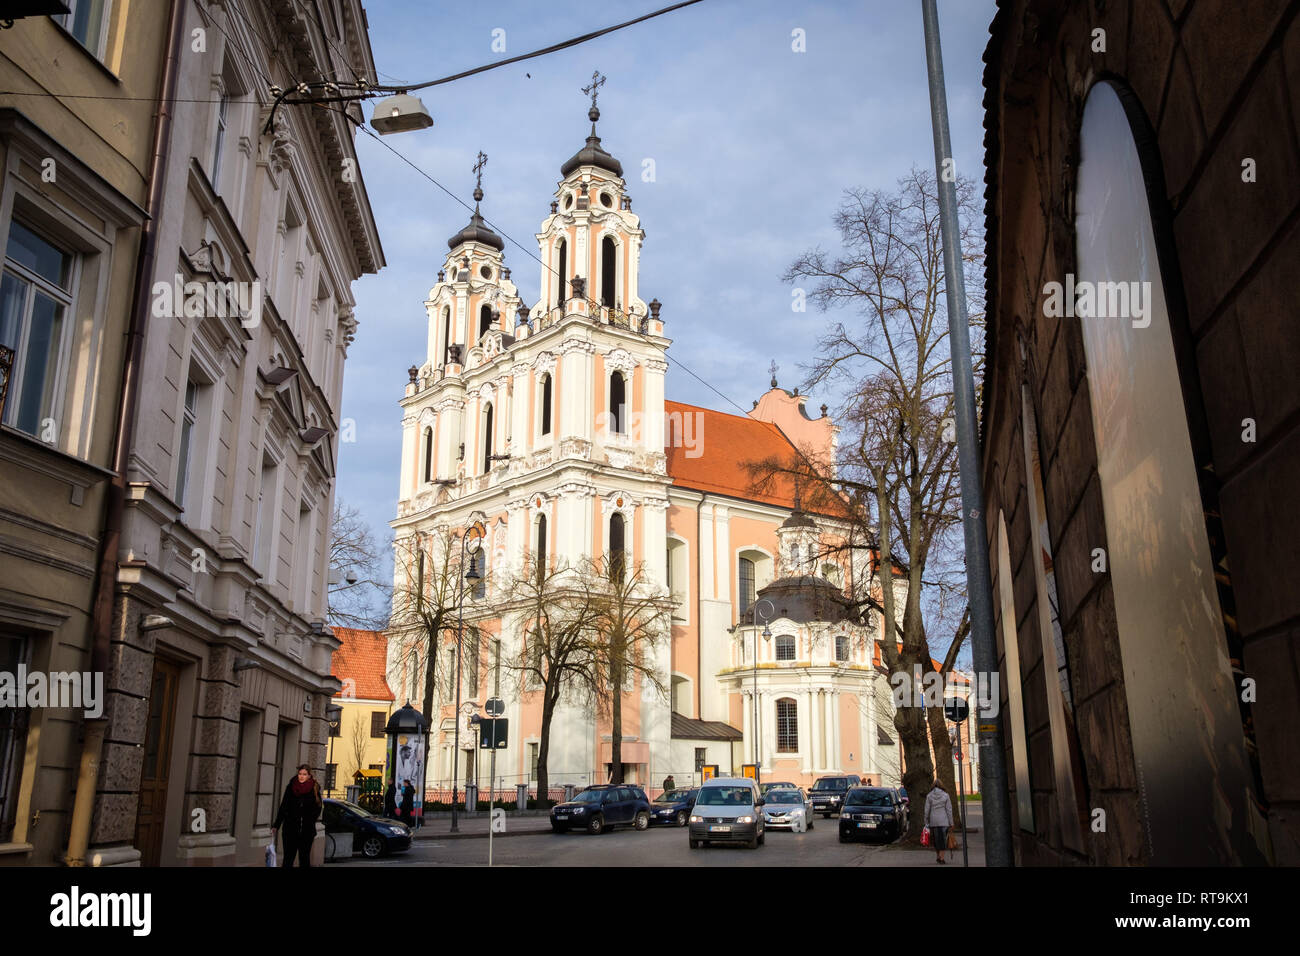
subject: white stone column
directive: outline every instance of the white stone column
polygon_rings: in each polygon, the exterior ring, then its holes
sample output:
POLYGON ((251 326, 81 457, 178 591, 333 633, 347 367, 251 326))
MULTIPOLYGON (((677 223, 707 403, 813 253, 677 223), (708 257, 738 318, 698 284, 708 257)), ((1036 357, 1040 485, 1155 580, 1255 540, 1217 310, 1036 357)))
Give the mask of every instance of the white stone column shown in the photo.
POLYGON ((417 467, 422 466, 423 445, 420 434, 421 429, 417 428, 417 416, 409 413, 402 420, 402 449, 399 488, 399 499, 404 500, 411 498, 415 494, 417 482, 417 467))
POLYGON ((459 438, 464 411, 464 400, 459 398, 448 398, 438 404, 436 410, 438 417, 435 477, 441 479, 454 477, 457 470, 459 438))
POLYGON ((803 693, 798 695, 799 705, 799 746, 802 756, 801 770, 805 774, 813 773, 815 765, 813 750, 813 736, 812 723, 814 692, 810 689, 805 689, 803 693))
POLYGON ((714 506, 706 497, 701 503, 698 510, 699 516, 698 546, 699 550, 699 592, 702 600, 710 600, 715 598, 715 552, 713 542, 714 516, 714 506))
POLYGON ((533 392, 530 384, 531 370, 527 364, 519 362, 511 368, 512 380, 510 428, 509 434, 512 442, 506 452, 518 458, 526 455, 534 428, 528 414, 533 392))
POLYGON ((665 587, 667 580, 666 553, 666 513, 668 505, 667 499, 648 498, 641 503, 642 529, 642 540, 635 543, 634 556, 643 561, 651 579, 655 585, 665 587))
POLYGON ((832 767, 843 768, 844 756, 841 748, 840 715, 839 701, 840 696, 838 691, 833 690, 828 693, 828 700, 830 707, 830 717, 831 737, 833 744, 833 755, 831 759, 832 767))
MULTIPOLYGON (((713 559, 715 571, 713 583, 717 599, 721 601, 730 601, 729 585, 731 576, 730 569, 729 508, 725 505, 719 504, 714 507, 714 527, 715 543, 713 551, 713 559)), ((743 609, 738 613, 743 613, 743 609)))
POLYGON ((655 358, 642 361, 644 387, 643 404, 644 412, 642 426, 643 447, 647 452, 660 453, 665 449, 665 375, 668 362, 655 358))

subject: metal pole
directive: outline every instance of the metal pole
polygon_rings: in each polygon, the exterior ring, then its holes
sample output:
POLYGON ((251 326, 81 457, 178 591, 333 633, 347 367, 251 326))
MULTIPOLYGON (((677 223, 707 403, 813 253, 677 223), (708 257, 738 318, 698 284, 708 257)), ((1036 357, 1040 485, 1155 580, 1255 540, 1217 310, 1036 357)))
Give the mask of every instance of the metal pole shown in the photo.
MULTIPOLYGON (((937 13, 935 0, 922 0, 922 5, 944 259, 959 460, 972 656, 977 677, 997 673, 997 654, 994 636, 986 525, 983 508, 973 374, 955 188, 937 13)), ((986 862, 988 866, 1013 866, 1007 779, 999 714, 980 715, 978 728, 986 862)))
POLYGON ((457 810, 458 792, 459 722, 460 718, 461 646, 463 627, 463 602, 466 590, 462 576, 465 562, 465 550, 468 533, 464 533, 462 537, 461 569, 458 573, 458 584, 460 591, 458 603, 458 623, 456 639, 455 696, 453 768, 453 794, 450 832, 458 832, 458 815, 457 810))
POLYGON ((968 868, 968 821, 966 812, 962 760, 961 722, 957 722, 955 729, 956 754, 957 762, 957 773, 959 788, 959 798, 960 816, 962 823, 962 840, 963 866, 968 868))

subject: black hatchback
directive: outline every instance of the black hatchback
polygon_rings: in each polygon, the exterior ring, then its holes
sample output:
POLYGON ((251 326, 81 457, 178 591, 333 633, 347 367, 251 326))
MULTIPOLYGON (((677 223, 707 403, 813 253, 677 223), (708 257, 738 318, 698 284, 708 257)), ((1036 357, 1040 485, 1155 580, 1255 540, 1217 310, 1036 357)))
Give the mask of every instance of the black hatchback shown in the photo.
POLYGON ((853 840, 879 837, 890 843, 898 838, 906 824, 906 811, 895 789, 884 787, 855 787, 845 795, 839 818, 839 841, 843 843, 853 840))
POLYGON ((327 798, 323 801, 322 817, 326 833, 352 832, 354 852, 360 852, 368 858, 374 858, 391 852, 409 849, 411 845, 411 830, 404 823, 392 819, 376 816, 359 806, 342 800, 327 798))
POLYGON ((563 833, 572 828, 585 830, 589 833, 597 834, 617 826, 631 826, 638 830, 648 829, 652 810, 643 790, 636 785, 595 785, 584 790, 575 796, 573 800, 558 804, 549 811, 552 832, 563 833))
POLYGON ((686 826, 698 790, 694 788, 688 789, 676 789, 664 792, 651 803, 651 823, 681 826, 686 826))

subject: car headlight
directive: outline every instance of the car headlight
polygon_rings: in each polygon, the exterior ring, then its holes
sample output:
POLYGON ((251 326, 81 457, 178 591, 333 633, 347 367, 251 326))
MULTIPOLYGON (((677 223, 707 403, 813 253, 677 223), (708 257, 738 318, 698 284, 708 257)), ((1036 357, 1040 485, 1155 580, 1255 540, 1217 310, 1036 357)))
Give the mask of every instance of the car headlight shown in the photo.
POLYGON ((840 819, 852 819, 852 814, 848 812, 844 812, 840 814, 840 819))
POLYGON ((578 807, 573 809, 573 814, 580 814, 585 812, 586 808, 582 807, 578 807))
POLYGON ((749 824, 754 822, 754 816, 743 816, 739 817, 737 822, 744 824, 749 824))
POLYGON ((393 835, 404 836, 407 834, 405 827, 392 826, 388 827, 388 832, 393 835))
POLYGON ((700 816, 696 815, 692 815, 690 818, 690 823, 702 823, 704 819, 700 816))

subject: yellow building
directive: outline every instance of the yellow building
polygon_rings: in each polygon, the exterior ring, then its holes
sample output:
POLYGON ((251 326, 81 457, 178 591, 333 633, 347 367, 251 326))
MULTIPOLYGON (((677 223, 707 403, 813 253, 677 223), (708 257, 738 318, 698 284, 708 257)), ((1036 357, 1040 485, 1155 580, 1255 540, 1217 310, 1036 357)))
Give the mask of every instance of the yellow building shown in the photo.
POLYGON ((355 774, 361 770, 382 770, 385 762, 386 739, 384 729, 395 705, 395 697, 384 676, 388 642, 385 632, 376 631, 333 628, 334 635, 342 644, 333 654, 332 673, 343 685, 332 701, 343 710, 337 727, 331 726, 325 778, 326 796, 344 797, 346 787, 354 783, 355 774))

